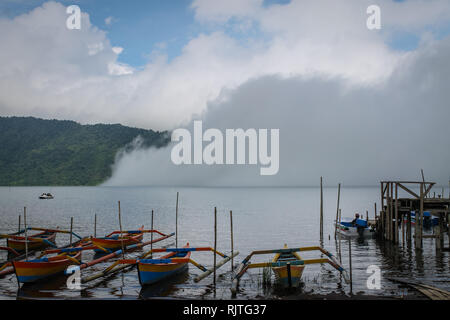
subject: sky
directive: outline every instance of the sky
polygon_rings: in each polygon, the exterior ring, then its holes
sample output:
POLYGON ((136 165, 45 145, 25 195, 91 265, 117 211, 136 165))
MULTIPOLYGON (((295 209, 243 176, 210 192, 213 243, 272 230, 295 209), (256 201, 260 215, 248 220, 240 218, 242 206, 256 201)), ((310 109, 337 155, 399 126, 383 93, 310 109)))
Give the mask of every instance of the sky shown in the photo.
POLYGON ((351 185, 367 185, 388 177, 414 179, 422 168, 443 185, 449 178, 450 150, 431 147, 448 143, 448 92, 444 84, 449 80, 450 4, 447 0, 366 1, 302 0, 221 0, 126 1, 74 0, 70 1, 4 0, 0 2, 0 116, 12 115, 75 120, 81 123, 120 123, 131 126, 159 130, 170 130, 180 127, 191 128, 193 119, 202 119, 209 128, 280 128, 280 173, 272 177, 259 177, 254 167, 173 167, 168 158, 170 147, 159 151, 138 149, 131 153, 118 156, 109 185, 187 184, 204 185, 314 185, 318 176, 327 174, 329 183, 336 183, 345 177, 351 185), (66 7, 76 3, 82 10, 81 30, 66 29, 66 7), (381 6, 381 30, 368 30, 366 8, 373 4, 381 6), (422 143, 425 152, 417 152, 417 143, 422 143), (401 119, 401 130, 395 129, 401 119))

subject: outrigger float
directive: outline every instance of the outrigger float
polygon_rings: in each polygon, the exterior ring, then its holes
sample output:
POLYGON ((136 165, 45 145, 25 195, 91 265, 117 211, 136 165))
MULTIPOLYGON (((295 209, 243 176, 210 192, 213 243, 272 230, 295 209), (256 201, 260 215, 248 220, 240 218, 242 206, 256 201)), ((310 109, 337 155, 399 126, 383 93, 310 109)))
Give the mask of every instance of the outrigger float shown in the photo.
POLYGON ((309 264, 319 264, 328 263, 340 272, 343 276, 345 281, 349 284, 349 278, 347 272, 334 257, 331 253, 319 246, 308 247, 288 248, 285 244, 285 248, 281 249, 267 250, 260 250, 251 252, 241 263, 236 270, 233 280, 231 290, 233 297, 236 297, 240 279, 248 269, 270 267, 273 271, 281 284, 290 287, 298 286, 305 266, 309 264), (308 259, 303 260, 297 252, 314 251, 319 251, 327 256, 327 258, 308 259), (251 258, 255 255, 264 255, 267 254, 275 254, 275 256, 271 262, 255 263, 250 263, 251 258))
POLYGON ((234 252, 230 257, 210 247, 190 247, 188 242, 183 248, 163 248, 153 249, 145 253, 138 259, 122 259, 115 262, 110 266, 101 272, 92 276, 81 279, 82 284, 119 271, 129 266, 137 266, 139 281, 142 286, 154 284, 167 279, 187 270, 189 263, 192 264, 204 272, 204 273, 194 279, 196 283, 209 275, 239 254, 239 252, 234 252), (191 259, 191 253, 195 251, 211 251, 223 258, 223 260, 217 263, 215 268, 209 269, 191 259), (161 253, 166 251, 168 254, 158 258, 152 258, 148 259, 146 258, 154 253, 161 253))

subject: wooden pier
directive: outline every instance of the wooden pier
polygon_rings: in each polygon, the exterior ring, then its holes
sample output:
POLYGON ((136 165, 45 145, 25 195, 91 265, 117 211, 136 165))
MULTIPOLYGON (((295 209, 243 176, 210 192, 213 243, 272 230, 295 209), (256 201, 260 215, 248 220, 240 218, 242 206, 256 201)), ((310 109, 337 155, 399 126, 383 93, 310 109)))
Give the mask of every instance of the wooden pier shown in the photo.
POLYGON ((412 226, 411 211, 415 211, 414 241, 417 249, 422 248, 422 242, 423 238, 436 238, 436 248, 440 249, 444 248, 444 231, 448 234, 450 240, 450 228, 447 228, 450 218, 450 198, 445 198, 444 191, 436 196, 436 192, 431 196, 431 189, 437 183, 422 181, 380 181, 381 201, 381 210, 376 222, 378 235, 383 239, 397 243, 402 239, 403 243, 407 242, 411 243, 413 237, 412 232, 412 226), (439 221, 437 226, 434 229, 434 235, 423 235, 423 219, 425 211, 430 212, 431 217, 438 217, 439 221), (410 197, 399 197, 399 191, 405 191, 410 197), (416 189, 420 189, 418 193, 415 192, 416 189))

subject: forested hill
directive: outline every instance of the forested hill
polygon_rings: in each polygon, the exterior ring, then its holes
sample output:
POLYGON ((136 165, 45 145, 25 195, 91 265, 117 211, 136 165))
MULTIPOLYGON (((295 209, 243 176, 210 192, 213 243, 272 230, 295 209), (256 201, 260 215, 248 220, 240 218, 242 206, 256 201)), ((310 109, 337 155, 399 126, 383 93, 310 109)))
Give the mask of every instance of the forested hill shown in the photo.
POLYGON ((153 146, 160 147, 166 145, 171 137, 166 133, 128 127, 119 124, 107 125, 103 124, 89 125, 82 125, 72 121, 46 120, 29 117, 0 117, 0 186, 19 186, 96 185, 101 183, 111 176, 111 167, 119 150, 129 145, 137 136, 141 136, 143 140, 143 146, 153 146))

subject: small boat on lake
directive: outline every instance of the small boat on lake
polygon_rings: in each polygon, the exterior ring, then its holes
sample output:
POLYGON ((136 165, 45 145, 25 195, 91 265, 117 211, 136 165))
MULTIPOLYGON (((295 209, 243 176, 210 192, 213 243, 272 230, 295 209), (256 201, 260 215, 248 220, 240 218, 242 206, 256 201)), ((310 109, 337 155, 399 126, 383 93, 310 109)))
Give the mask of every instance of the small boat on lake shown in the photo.
POLYGON ((73 265, 80 264, 81 251, 77 252, 60 254, 52 257, 44 257, 39 259, 35 259, 27 261, 14 261, 12 262, 17 279, 19 283, 31 283, 54 276, 61 274, 64 274, 64 272, 68 266, 73 265))
POLYGON ((32 250, 50 246, 55 246, 56 232, 51 231, 47 230, 36 234, 30 235, 26 237, 21 235, 8 235, 7 240, 7 247, 19 252, 26 250, 26 242, 28 250, 32 250))
MULTIPOLYGON (((138 260, 137 263, 138 275, 141 286, 148 285, 156 283, 180 273, 185 272, 188 268, 188 261, 191 255, 191 251, 180 251, 178 252, 172 252, 159 258, 154 260, 160 260, 162 263, 153 263, 154 259, 147 259, 138 260), (184 257, 184 262, 172 262, 166 259, 178 258, 183 259, 184 257)), ((189 248, 189 244, 183 247, 185 248, 189 248)))
MULTIPOLYGON (((438 225, 439 223, 439 218, 437 217, 432 217, 431 213, 428 211, 424 211, 423 214, 423 227, 426 228, 430 228, 438 225)), ((414 225, 415 225, 416 221, 416 215, 415 211, 411 211, 411 224, 414 225)), ((407 217, 405 214, 404 218, 404 222, 407 222, 407 217)))
POLYGON ((102 249, 106 249, 106 251, 111 252, 115 250, 120 249, 123 245, 124 247, 141 242, 143 238, 144 230, 144 226, 143 226, 137 230, 125 231, 114 231, 104 237, 97 238, 91 237, 92 244, 100 248, 94 250, 97 252, 106 252, 102 249))
POLYGON ((39 199, 54 199, 54 196, 50 193, 42 193, 39 197, 39 199))
MULTIPOLYGON (((277 267, 272 267, 272 270, 274 273, 278 283, 285 287, 297 287, 300 283, 301 278, 305 267, 304 265, 292 265, 289 263, 296 261, 301 261, 302 259, 300 255, 296 252, 288 252, 284 253, 276 253, 272 261, 273 263, 282 262, 286 262, 286 265, 281 266, 277 267)), ((285 243, 284 248, 286 249, 288 248, 285 243)))
POLYGON ((344 220, 337 224, 337 233, 346 237, 355 237, 370 238, 374 236, 375 232, 373 228, 369 226, 367 220, 360 219, 356 219, 344 218, 344 220))

